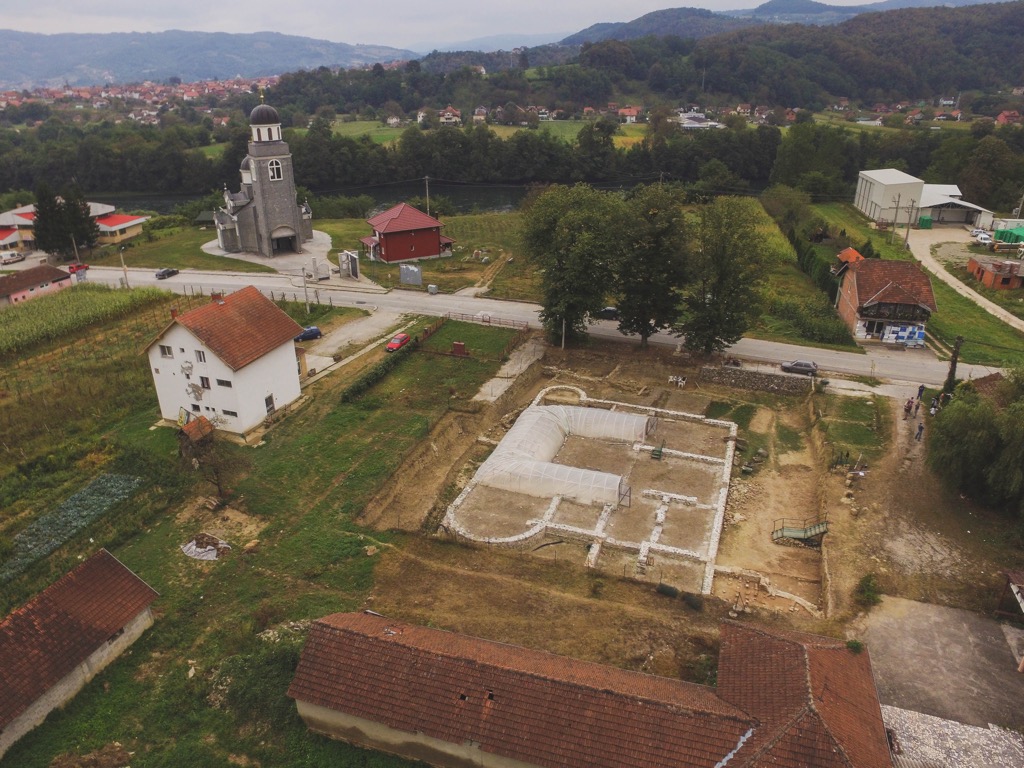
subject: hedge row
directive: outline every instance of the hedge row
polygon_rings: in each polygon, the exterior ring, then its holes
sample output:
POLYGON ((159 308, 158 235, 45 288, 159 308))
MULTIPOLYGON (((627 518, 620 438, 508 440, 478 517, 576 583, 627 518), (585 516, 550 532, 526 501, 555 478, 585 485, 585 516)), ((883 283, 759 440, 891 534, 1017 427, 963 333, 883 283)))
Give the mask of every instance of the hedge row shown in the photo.
POLYGON ((419 344, 418 339, 414 339, 407 345, 391 353, 361 376, 343 391, 339 400, 343 403, 352 402, 363 394, 384 378, 387 374, 398 366, 409 352, 419 344))

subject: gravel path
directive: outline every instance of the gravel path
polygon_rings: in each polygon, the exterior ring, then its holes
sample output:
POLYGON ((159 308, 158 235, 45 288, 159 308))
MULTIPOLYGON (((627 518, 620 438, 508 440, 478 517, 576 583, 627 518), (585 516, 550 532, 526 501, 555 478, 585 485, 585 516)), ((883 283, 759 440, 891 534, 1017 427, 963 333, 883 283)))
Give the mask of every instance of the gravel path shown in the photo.
POLYGON ((929 230, 911 230, 909 239, 910 251, 935 277, 951 286, 958 293, 968 298, 993 315, 1019 331, 1024 332, 1024 321, 977 293, 947 271, 931 253, 932 246, 942 243, 953 242, 968 244, 971 240, 968 232, 959 228, 941 228, 929 230))

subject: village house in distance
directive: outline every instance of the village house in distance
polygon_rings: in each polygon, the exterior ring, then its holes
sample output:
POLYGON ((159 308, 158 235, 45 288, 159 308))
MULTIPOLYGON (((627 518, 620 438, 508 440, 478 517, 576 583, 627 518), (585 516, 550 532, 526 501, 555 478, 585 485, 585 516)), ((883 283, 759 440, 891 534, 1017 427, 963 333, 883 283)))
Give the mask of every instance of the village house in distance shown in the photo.
POLYGON ((300 375, 294 338, 303 328, 254 287, 249 286, 227 296, 214 294, 210 303, 182 314, 172 313, 171 321, 146 348, 163 418, 183 425, 196 416, 204 416, 220 430, 243 435, 263 424, 268 416, 298 399, 301 393, 300 375))
POLYGON ((297 205, 292 158, 288 144, 283 141, 280 117, 274 107, 260 103, 250 114, 251 137, 248 146, 248 154, 240 163, 241 187, 237 194, 224 189, 225 206, 214 213, 219 247, 228 253, 251 252, 269 258, 280 252, 302 253, 302 243, 312 240, 312 212, 307 204, 297 205))
MULTIPOLYGON (((90 215, 96 222, 99 232, 97 243, 101 245, 116 244, 129 240, 141 234, 143 225, 149 217, 115 213, 115 206, 94 202, 89 202, 90 215)), ((31 204, 0 213, 0 252, 6 251, 29 252, 35 250, 34 224, 35 220, 35 206, 31 204)))

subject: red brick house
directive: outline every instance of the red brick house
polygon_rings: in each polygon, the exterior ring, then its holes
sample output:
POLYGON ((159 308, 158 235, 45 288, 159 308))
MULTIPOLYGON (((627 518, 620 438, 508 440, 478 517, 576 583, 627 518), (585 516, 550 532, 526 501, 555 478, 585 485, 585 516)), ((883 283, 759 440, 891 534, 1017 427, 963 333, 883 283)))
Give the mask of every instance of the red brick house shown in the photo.
POLYGON ((451 251, 453 239, 441 235, 442 223, 406 203, 402 203, 367 220, 373 231, 372 235, 361 239, 371 257, 390 263, 394 262, 427 258, 434 258, 451 251))
POLYGON ((65 704, 89 681, 136 640, 153 622, 150 606, 158 593, 105 550, 101 550, 0 622, 0 757, 16 741, 43 721, 52 710, 65 704))
POLYGON ((717 689, 399 622, 369 612, 326 616, 312 626, 289 693, 310 730, 362 746, 441 766, 581 768, 703 768, 728 764, 730 768, 892 768, 889 748, 867 652, 853 653, 842 641, 807 634, 763 630, 734 623, 723 624, 717 689))
POLYGON ((929 277, 916 262, 902 261, 884 261, 880 259, 864 259, 849 264, 842 274, 842 281, 837 295, 836 306, 838 312, 857 340, 873 340, 917 346, 923 346, 927 320, 937 308, 929 277))
POLYGON ((1024 287, 1024 274, 1022 274, 1022 262, 1018 259, 1003 259, 973 256, 968 262, 967 269, 975 278, 988 288, 999 290, 1014 290, 1024 287))

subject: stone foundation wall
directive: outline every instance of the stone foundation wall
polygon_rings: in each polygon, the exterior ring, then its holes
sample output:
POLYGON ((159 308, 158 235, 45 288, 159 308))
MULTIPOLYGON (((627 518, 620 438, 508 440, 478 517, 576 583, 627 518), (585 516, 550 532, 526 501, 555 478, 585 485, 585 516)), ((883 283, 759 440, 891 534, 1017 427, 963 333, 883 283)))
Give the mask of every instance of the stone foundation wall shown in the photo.
POLYGON ((700 380, 736 388, 798 395, 810 392, 813 382, 813 377, 770 373, 726 366, 717 367, 705 366, 700 369, 700 380))

